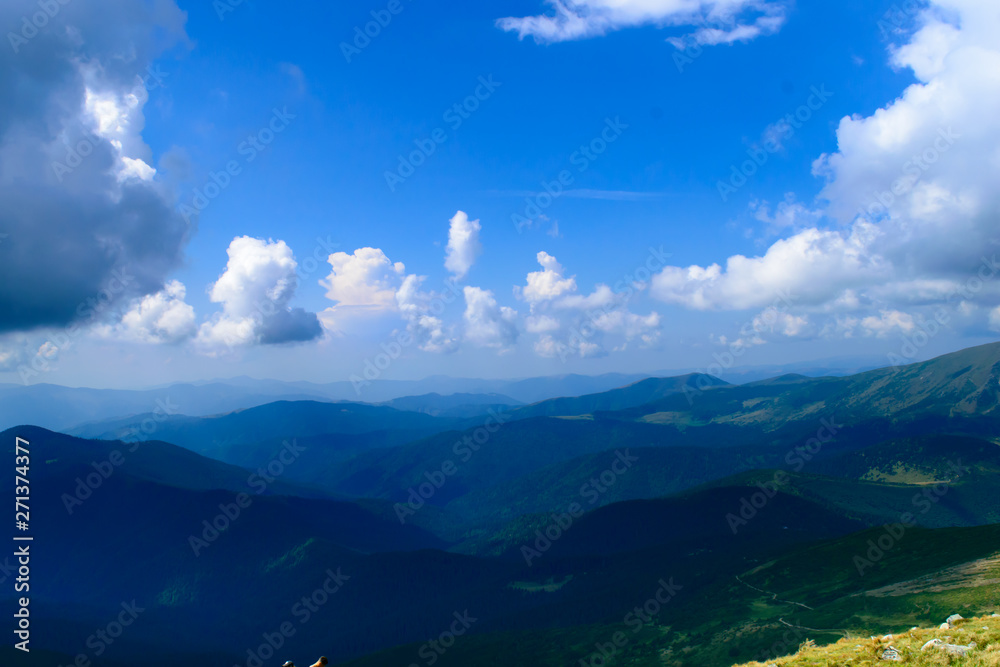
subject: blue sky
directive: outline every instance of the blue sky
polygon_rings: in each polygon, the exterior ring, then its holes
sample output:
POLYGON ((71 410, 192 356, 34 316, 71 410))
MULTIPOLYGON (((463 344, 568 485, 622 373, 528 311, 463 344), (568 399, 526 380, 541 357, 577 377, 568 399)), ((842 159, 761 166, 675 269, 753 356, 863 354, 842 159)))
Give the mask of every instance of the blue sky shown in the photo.
MULTIPOLYGON (((106 253, 108 234, 130 239, 108 264, 71 271, 72 261, 47 245, 34 266, 54 270, 49 291, 73 283, 78 293, 0 294, 8 312, 0 347, 0 380, 121 387, 240 374, 320 381, 346 379, 405 331, 413 338, 381 376, 407 378, 434 374, 504 376, 707 368, 735 351, 733 366, 844 358, 889 359, 923 331, 909 360, 993 339, 1000 319, 994 283, 955 297, 995 242, 997 218, 989 183, 967 182, 972 165, 990 165, 997 135, 993 79, 971 84, 967 52, 996 57, 996 40, 977 24, 997 20, 985 2, 954 0, 931 3, 628 0, 614 9, 605 0, 497 2, 444 6, 416 1, 299 4, 292 8, 248 0, 238 3, 135 2, 118 33, 91 25, 118 2, 66 8, 31 40, 12 41, 2 63, 15 81, 36 79, 63 103, 62 130, 22 137, 46 156, 38 180, 61 195, 77 196, 89 171, 106 178, 103 192, 157 191, 168 220, 138 217, 151 231, 141 253, 130 229, 96 227, 86 239, 106 253), (139 278, 115 296, 115 308, 81 322, 78 311, 31 313, 30 303, 75 303, 102 289, 113 263, 138 267, 139 278), (975 141, 950 140, 887 207, 860 218, 854 212, 902 175, 906 155, 919 154, 953 123, 975 141), (110 149, 107 164, 90 157, 63 179, 51 179, 72 130, 110 149), (520 231, 511 219, 563 172, 573 180, 520 231), (649 260, 651 246, 670 255, 626 297, 613 286, 649 260), (420 144, 435 149, 403 182, 386 179, 420 144), (743 184, 720 197, 720 185, 749 160, 748 150, 764 157, 743 184), (382 273, 354 273, 357 249, 377 249, 382 273), (154 83, 130 111, 122 105, 137 73, 154 83), (436 314, 428 310, 450 275, 460 295, 436 314), (46 53, 69 74, 45 81, 33 67, 46 53), (368 44, 354 39, 376 12, 387 23, 368 44), (227 182, 194 217, 190 207, 214 180, 227 182), (259 151, 245 141, 269 127, 281 130, 259 151), (775 123, 812 105, 793 132, 775 123), (73 49, 85 51, 92 70, 72 71, 73 49), (585 158, 580 146, 602 146, 601 133, 613 139, 601 153, 585 158), (346 253, 332 289, 330 252, 346 253), (444 266, 451 230, 459 269, 444 266), (118 118, 121 143, 99 119, 118 118), (460 118, 448 109, 466 103, 477 107, 460 118), (966 238, 940 253, 940 239, 966 238), (111 111, 86 100, 112 99, 111 111), (252 309, 266 295, 268 312, 252 309)), ((1 250, 27 263, 26 214, 0 220, 1 250)), ((1 17, 17 31, 32 4, 17 3, 1 17)), ((5 185, 18 182, 6 161, 5 185)))

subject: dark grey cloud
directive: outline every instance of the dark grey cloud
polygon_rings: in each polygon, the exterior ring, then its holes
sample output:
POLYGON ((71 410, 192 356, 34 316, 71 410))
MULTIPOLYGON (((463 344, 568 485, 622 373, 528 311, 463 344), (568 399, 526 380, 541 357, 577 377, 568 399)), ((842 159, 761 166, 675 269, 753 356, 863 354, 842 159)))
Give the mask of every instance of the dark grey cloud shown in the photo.
POLYGON ((143 89, 136 84, 154 58, 171 48, 188 43, 184 30, 185 14, 171 1, 87 0, 55 5, 49 17, 36 1, 8 0, 0 4, 0 98, 0 234, 6 234, 0 246, 0 333, 72 324, 93 319, 98 302, 104 312, 133 298, 160 290, 169 271, 178 265, 192 228, 177 212, 173 191, 156 182, 137 178, 120 179, 123 154, 152 164, 148 149, 141 141, 143 89), (87 89, 121 102, 128 93, 138 91, 128 114, 130 124, 123 133, 123 152, 111 142, 114 137, 96 129, 90 114, 86 113, 87 89))
POLYGON ((322 336, 322 328, 316 314, 300 308, 296 308, 288 310, 284 310, 268 318, 264 319, 258 331, 261 344, 276 344, 312 341, 322 336))

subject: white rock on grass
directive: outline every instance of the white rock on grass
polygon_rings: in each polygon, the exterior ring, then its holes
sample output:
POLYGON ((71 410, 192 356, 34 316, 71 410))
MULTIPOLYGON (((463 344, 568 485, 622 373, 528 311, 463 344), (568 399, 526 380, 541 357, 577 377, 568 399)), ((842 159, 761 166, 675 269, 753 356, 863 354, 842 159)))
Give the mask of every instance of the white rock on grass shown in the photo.
POLYGON ((902 658, 898 650, 891 646, 884 650, 881 656, 881 660, 892 661, 902 661, 902 658))
POLYGON ((965 656, 976 647, 975 641, 967 645, 959 645, 946 643, 939 639, 932 639, 927 642, 921 647, 921 651, 931 648, 942 650, 948 654, 963 657, 965 656))

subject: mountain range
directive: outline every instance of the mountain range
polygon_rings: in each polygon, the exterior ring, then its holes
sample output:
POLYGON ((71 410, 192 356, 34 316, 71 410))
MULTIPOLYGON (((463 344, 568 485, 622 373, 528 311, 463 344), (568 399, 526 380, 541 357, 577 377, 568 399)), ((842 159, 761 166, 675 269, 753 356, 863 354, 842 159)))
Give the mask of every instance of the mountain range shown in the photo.
MULTIPOLYGON (((990 582, 1000 580, 1000 439, 1000 344, 990 344, 915 364, 838 377, 788 375, 737 385, 705 375, 628 378, 618 386, 531 400, 529 390, 429 393, 368 403, 313 396, 266 395, 263 383, 189 385, 192 411, 144 409, 129 392, 77 403, 81 390, 36 389, 25 405, 47 394, 76 406, 61 429, 25 423, 0 434, 12 462, 18 437, 31 443, 32 613, 39 661, 68 665, 81 653, 96 665, 269 665, 321 655, 344 665, 425 664, 465 666, 508 664, 728 665, 792 653, 808 638, 824 642, 877 628, 902 629, 953 613, 992 613, 1000 603, 990 582), (143 609, 122 637, 97 649, 93 633, 115 619, 124 606, 143 609), (195 403, 199 392, 215 393, 217 402, 195 403)), ((15 479, 5 474, 2 493, 14 495, 15 479)), ((4 587, 0 598, 12 605, 12 588, 4 587)))

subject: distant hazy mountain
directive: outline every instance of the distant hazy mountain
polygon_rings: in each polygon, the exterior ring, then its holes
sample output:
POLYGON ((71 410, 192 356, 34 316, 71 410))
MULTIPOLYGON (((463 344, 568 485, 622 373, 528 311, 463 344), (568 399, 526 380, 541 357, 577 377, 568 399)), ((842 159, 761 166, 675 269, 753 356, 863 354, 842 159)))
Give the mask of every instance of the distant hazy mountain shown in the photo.
MULTIPOLYGON (((192 416, 213 415, 265 404, 277 400, 308 400, 386 403, 398 399, 438 394, 448 402, 452 417, 473 416, 477 411, 464 407, 485 404, 479 397, 463 405, 447 398, 454 395, 500 395, 493 405, 531 403, 562 397, 577 397, 625 387, 647 378, 680 375, 673 371, 646 374, 611 373, 595 376, 573 374, 521 379, 478 379, 432 376, 419 380, 375 380, 363 386, 347 381, 326 383, 296 382, 239 377, 167 385, 145 390, 118 390, 63 387, 49 384, 21 385, 0 383, 0 429, 26 422, 59 431, 90 422, 150 413, 162 403, 178 406, 177 413, 192 416)), ((744 383, 795 371, 809 376, 844 375, 856 369, 876 366, 857 360, 832 360, 825 364, 793 364, 778 366, 727 369, 726 378, 731 382, 744 383)), ((429 403, 423 407, 400 407, 442 415, 447 408, 434 408, 429 403)), ((408 405, 421 405, 419 399, 408 405)))
POLYGON ((639 406, 670 395, 682 393, 685 389, 699 391, 704 388, 722 386, 728 383, 708 375, 690 374, 678 377, 656 378, 647 378, 626 386, 603 392, 574 397, 566 397, 549 399, 512 411, 513 416, 518 419, 539 416, 575 416, 587 414, 597 411, 612 411, 639 406))
POLYGON ((443 430, 453 423, 423 413, 397 410, 387 406, 343 402, 333 403, 310 401, 277 401, 262 405, 210 417, 173 416, 158 421, 151 414, 90 424, 70 430, 71 435, 90 438, 115 439, 125 437, 153 419, 155 425, 155 437, 190 449, 207 456, 213 456, 234 447, 277 438, 308 437, 329 434, 359 434, 390 430, 409 431, 416 437, 443 430))
POLYGON ((63 430, 88 423, 151 413, 158 409, 189 416, 205 416, 258 406, 277 400, 302 400, 382 403, 405 397, 420 397, 407 402, 418 411, 440 413, 449 408, 457 418, 472 416, 478 412, 464 406, 486 404, 483 395, 497 395, 487 403, 499 405, 533 402, 557 396, 572 396, 606 390, 632 383, 647 375, 606 374, 599 376, 568 375, 514 380, 480 380, 435 376, 415 381, 376 380, 359 392, 351 382, 344 381, 325 384, 264 380, 242 377, 204 382, 173 384, 146 390, 119 390, 64 387, 50 384, 20 385, 8 384, 0 385, 0 429, 26 423, 56 430, 63 430), (440 407, 433 407, 432 393, 441 396, 440 407), (454 400, 447 397, 464 393, 467 398, 454 400))
MULTIPOLYGON (((158 389, 146 390, 124 390, 72 388, 48 384, 0 386, 0 429, 20 424, 31 424, 55 430, 63 430, 86 423, 152 412, 197 416, 215 414, 261 405, 275 400, 275 395, 219 383, 197 385, 191 384, 177 384, 158 389)), ((330 400, 324 396, 289 390, 280 395, 290 400, 330 400)))
POLYGON ((442 375, 430 376, 420 380, 390 380, 378 379, 367 382, 338 381, 321 384, 305 382, 285 382, 274 380, 261 380, 245 377, 211 380, 216 384, 225 384, 261 394, 282 395, 293 393, 321 396, 331 400, 343 400, 355 402, 382 403, 404 397, 438 394, 445 396, 457 394, 500 394, 517 402, 529 403, 560 396, 574 396, 602 391, 626 385, 647 377, 649 374, 608 373, 596 376, 572 374, 520 379, 490 379, 456 378, 442 375))
POLYGON ((497 408, 518 405, 522 402, 501 394, 478 394, 460 393, 443 396, 437 393, 430 393, 425 395, 403 397, 387 401, 383 404, 398 410, 421 412, 432 415, 456 418, 465 418, 485 413, 489 408, 497 408))
MULTIPOLYGON (((809 377, 838 377, 857 374, 865 371, 884 367, 887 362, 886 356, 870 356, 868 357, 834 358, 783 364, 771 364, 748 366, 735 365, 717 372, 719 377, 733 384, 743 384, 788 374, 797 374, 809 377)), ((680 375, 677 371, 668 373, 657 373, 657 375, 680 375)))

